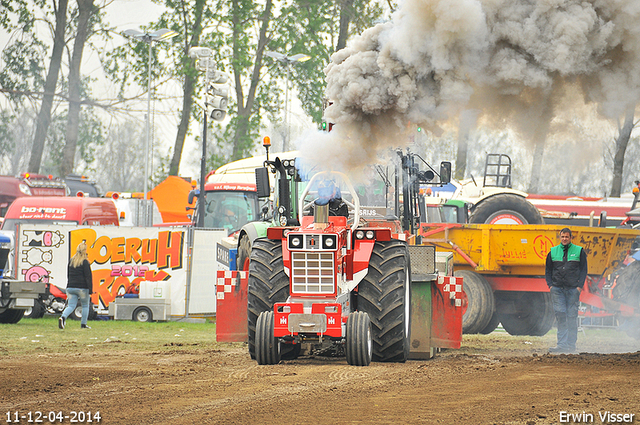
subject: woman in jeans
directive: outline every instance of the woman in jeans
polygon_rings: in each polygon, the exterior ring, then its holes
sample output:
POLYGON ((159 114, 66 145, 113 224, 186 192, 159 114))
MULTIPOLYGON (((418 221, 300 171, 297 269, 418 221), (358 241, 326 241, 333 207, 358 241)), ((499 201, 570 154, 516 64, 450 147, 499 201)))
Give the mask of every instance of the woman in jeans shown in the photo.
POLYGON ((90 296, 92 292, 92 273, 88 259, 86 243, 83 241, 78 245, 76 253, 71 259, 68 268, 68 275, 67 290, 68 304, 59 319, 59 328, 64 330, 66 323, 66 319, 76 308, 79 298, 82 305, 82 311, 81 328, 91 329, 87 326, 90 304, 90 296))

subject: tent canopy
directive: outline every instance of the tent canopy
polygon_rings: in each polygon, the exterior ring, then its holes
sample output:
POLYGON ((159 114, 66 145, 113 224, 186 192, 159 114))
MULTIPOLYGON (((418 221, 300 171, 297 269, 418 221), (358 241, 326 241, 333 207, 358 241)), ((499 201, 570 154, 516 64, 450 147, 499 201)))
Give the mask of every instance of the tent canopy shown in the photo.
POLYGON ((191 222, 189 216, 191 212, 186 210, 187 206, 195 207, 195 201, 191 204, 188 203, 188 194, 193 188, 191 184, 181 177, 175 176, 169 176, 149 192, 148 197, 154 200, 157 205, 162 217, 164 223, 183 222, 191 222))

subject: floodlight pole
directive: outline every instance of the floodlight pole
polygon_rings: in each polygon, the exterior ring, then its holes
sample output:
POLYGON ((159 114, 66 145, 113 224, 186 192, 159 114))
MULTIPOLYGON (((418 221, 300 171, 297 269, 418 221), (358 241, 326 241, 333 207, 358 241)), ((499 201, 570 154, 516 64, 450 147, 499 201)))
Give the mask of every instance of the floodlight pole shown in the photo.
POLYGON ((147 204, 149 175, 150 171, 150 154, 151 132, 150 120, 151 104, 151 83, 152 51, 152 45, 154 41, 162 41, 175 37, 178 33, 169 29, 163 28, 150 33, 144 33, 140 31, 131 29, 124 31, 122 35, 135 38, 148 44, 148 86, 146 124, 145 157, 144 184, 144 198, 145 212, 144 216, 145 226, 150 226, 152 223, 150 205, 147 204))
MULTIPOLYGON (((148 194, 149 168, 149 161, 150 142, 151 138, 150 133, 151 133, 150 124, 151 96, 151 77, 152 55, 152 40, 148 33, 145 41, 148 43, 148 91, 146 123, 145 161, 144 188, 144 201, 146 206, 148 194)), ((145 226, 149 226, 151 224, 148 218, 148 208, 145 208, 145 226)))

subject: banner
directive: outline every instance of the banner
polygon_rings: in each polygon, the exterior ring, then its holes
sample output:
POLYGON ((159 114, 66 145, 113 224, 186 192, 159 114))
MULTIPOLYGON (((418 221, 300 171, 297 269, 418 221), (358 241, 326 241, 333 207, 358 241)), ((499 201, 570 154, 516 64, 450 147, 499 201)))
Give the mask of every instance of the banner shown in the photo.
POLYGON ((62 288, 67 287, 67 269, 70 258, 75 254, 78 244, 85 240, 93 278, 93 290, 92 301, 101 313, 106 313, 109 303, 119 295, 127 293, 136 293, 140 283, 144 281, 150 282, 169 281, 171 288, 171 315, 185 315, 187 268, 186 230, 179 228, 134 227, 102 226, 76 226, 44 224, 23 224, 18 227, 15 247, 17 278, 35 282, 39 281, 48 282, 62 288))

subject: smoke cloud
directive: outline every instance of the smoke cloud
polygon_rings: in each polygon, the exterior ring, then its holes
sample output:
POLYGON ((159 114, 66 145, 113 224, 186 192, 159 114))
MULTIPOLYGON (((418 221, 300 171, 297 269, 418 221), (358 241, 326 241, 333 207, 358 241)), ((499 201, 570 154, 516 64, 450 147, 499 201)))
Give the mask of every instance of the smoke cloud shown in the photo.
POLYGON ((352 172, 376 161, 378 153, 388 148, 408 146, 417 125, 438 134, 440 130, 459 122, 461 112, 471 109, 478 112, 478 122, 491 128, 512 128, 534 144, 545 139, 555 115, 593 102, 601 116, 612 119, 622 116, 627 108, 635 106, 640 96, 640 1, 632 0, 406 0, 392 16, 392 20, 369 29, 355 39, 344 49, 335 53, 326 69, 327 97, 334 103, 324 111, 326 119, 336 124, 330 134, 309 136, 300 141, 300 149, 317 164, 331 164, 331 168, 352 172))

